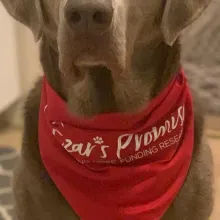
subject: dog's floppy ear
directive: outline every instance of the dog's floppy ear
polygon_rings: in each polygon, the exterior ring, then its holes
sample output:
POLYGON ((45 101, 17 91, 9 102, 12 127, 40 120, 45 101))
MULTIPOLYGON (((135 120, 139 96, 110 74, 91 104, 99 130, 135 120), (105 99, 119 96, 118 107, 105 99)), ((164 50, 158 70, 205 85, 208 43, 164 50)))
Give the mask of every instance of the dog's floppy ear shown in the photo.
POLYGON ((180 34, 183 29, 184 29, 195 20, 199 17, 209 4, 212 0, 166 0, 164 12, 162 20, 162 30, 164 37, 165 40, 168 45, 172 46, 180 34))
POLYGON ((42 15, 41 0, 0 0, 10 15, 18 21, 30 28, 34 35, 36 42, 40 39, 42 32, 42 26, 43 20, 42 15))

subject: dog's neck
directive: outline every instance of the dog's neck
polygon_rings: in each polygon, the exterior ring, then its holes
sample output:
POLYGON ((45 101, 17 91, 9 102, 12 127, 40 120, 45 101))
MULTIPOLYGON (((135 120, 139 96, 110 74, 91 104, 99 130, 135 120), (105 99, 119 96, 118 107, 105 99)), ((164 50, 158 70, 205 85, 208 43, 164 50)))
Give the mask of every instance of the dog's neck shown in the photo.
POLYGON ((153 84, 151 92, 151 98, 157 96, 159 92, 163 89, 171 78, 175 74, 179 71, 180 67, 180 45, 178 41, 171 47, 162 42, 156 43, 158 42, 148 45, 140 45, 139 48, 136 48, 132 58, 132 65, 136 74, 141 74, 141 78, 147 84, 153 84))
POLYGON ((64 94, 62 89, 61 80, 61 74, 59 70, 58 63, 59 61, 57 49, 53 48, 51 44, 49 42, 47 38, 43 36, 42 39, 40 47, 40 59, 43 70, 45 75, 46 75, 47 79, 54 90, 63 98, 64 98, 64 94))
MULTIPOLYGON (((99 73, 95 74, 91 77, 92 85, 89 85, 90 89, 95 91, 88 91, 94 96, 89 97, 90 107, 84 110, 81 106, 79 111, 73 109, 77 114, 81 114, 89 116, 103 112, 109 111, 110 112, 114 111, 123 112, 130 112, 135 111, 142 107, 148 101, 157 95, 166 85, 171 78, 179 71, 180 65, 180 45, 178 41, 173 47, 166 46, 162 41, 160 43, 137 47, 134 51, 131 63, 132 74, 135 76, 126 84, 121 84, 122 90, 121 88, 115 91, 113 91, 111 76, 106 73, 101 74, 99 73), (132 86, 132 82, 136 82, 134 86, 132 86), (114 93, 118 94, 116 98, 114 93)), ((62 79, 58 64, 58 53, 47 41, 44 37, 41 44, 41 61, 43 68, 43 70, 52 88, 65 100, 69 101, 70 97, 67 96, 62 85, 62 79)), ((74 98, 71 97, 70 103, 74 106, 74 98)), ((85 100, 85 97, 80 97, 84 100, 85 100)))

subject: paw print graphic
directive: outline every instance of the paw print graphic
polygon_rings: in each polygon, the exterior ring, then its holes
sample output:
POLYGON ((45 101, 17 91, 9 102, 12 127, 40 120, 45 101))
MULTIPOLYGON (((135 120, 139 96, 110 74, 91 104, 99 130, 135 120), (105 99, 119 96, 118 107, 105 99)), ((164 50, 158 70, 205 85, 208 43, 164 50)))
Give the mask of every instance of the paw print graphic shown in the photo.
POLYGON ((104 142, 102 137, 98 137, 98 136, 94 138, 93 139, 96 144, 103 144, 104 142))

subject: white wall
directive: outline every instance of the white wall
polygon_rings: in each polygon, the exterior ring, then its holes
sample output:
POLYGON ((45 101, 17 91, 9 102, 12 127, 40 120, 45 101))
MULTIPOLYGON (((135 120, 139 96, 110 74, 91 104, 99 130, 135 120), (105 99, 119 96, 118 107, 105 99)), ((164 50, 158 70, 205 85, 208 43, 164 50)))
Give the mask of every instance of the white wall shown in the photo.
POLYGON ((15 23, 12 18, 9 17, 6 12, 2 5, 0 3, 0 60, 0 112, 5 108, 7 107, 19 97, 21 91, 19 79, 19 71, 17 55, 16 38, 16 28, 15 23))
POLYGON ((17 34, 17 39, 18 45, 17 43, 18 51, 18 57, 20 69, 20 78, 22 91, 23 93, 27 93, 33 86, 33 85, 38 77, 43 74, 42 73, 42 72, 39 59, 39 43, 36 43, 33 36, 31 32, 28 28, 23 25, 18 23, 17 34))
POLYGON ((13 103, 16 99, 22 95, 27 93, 33 85, 36 80, 42 73, 39 60, 38 45, 34 41, 31 31, 23 25, 18 23, 12 18, 8 15, 6 11, 0 3, 0 68, 0 112, 13 103))

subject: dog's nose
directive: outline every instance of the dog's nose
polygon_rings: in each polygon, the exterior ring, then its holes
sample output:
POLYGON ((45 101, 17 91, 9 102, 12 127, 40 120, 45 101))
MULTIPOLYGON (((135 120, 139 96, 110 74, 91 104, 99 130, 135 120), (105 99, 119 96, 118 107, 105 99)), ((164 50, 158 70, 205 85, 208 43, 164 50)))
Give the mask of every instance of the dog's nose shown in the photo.
POLYGON ((113 8, 110 2, 112 1, 104 1, 107 3, 103 3, 103 1, 80 0, 79 0, 68 0, 65 6, 65 15, 68 25, 74 30, 72 31, 91 34, 99 34, 103 32, 108 28, 110 27, 112 21, 113 13, 113 8))

